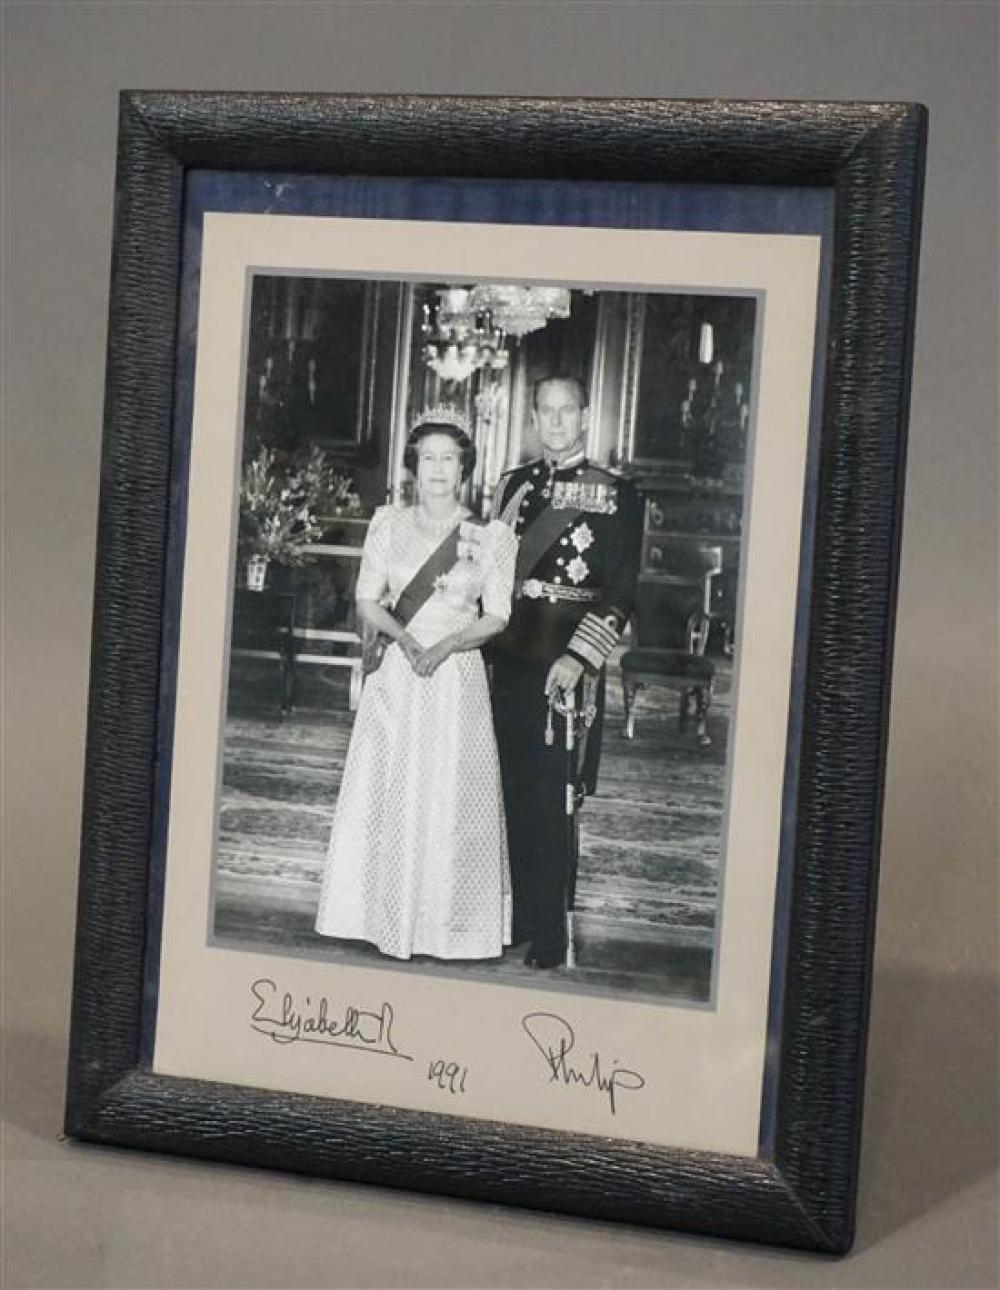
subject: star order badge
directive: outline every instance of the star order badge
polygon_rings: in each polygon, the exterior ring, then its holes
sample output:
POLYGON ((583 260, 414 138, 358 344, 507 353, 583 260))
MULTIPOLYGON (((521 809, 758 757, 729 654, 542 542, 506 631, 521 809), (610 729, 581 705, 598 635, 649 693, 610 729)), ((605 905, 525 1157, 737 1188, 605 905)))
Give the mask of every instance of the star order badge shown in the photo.
POLYGON ((566 571, 567 575, 574 584, 578 584, 584 580, 590 572, 588 564, 581 556, 577 555, 566 566, 566 571))
POLYGON ((570 538, 572 544, 576 551, 581 554, 589 548, 594 542, 594 535, 589 525, 585 521, 578 525, 571 531, 570 538))

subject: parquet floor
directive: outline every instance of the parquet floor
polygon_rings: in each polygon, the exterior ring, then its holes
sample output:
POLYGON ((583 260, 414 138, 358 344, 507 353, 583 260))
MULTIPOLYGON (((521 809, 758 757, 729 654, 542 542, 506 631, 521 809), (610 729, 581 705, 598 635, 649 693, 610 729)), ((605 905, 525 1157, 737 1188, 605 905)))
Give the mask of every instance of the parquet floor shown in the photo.
POLYGON ((699 747, 692 728, 678 730, 676 692, 665 688, 642 695, 634 741, 625 739, 617 668, 609 671, 608 705, 598 791, 581 814, 581 848, 575 921, 576 966, 540 974, 523 967, 523 947, 489 963, 445 964, 423 959, 401 966, 363 945, 315 937, 312 926, 329 829, 352 724, 341 669, 301 668, 297 711, 283 720, 276 710, 274 676, 267 663, 247 660, 234 667, 226 729, 215 898, 215 936, 218 943, 247 945, 281 954, 374 963, 387 968, 510 980, 553 988, 609 990, 698 1002, 708 1000, 718 885, 729 706, 729 668, 721 663, 709 726, 711 747, 699 747))

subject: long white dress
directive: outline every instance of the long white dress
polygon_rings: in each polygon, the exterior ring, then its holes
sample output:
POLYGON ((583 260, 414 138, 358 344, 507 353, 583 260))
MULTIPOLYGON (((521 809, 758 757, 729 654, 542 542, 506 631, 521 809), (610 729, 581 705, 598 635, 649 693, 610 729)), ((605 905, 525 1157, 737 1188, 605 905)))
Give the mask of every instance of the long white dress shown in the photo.
MULTIPOLYGON (((392 643, 379 669, 366 680, 357 712, 334 819, 315 930, 325 936, 366 940, 391 957, 407 958, 414 954, 463 959, 499 957, 511 937, 511 897, 503 799, 485 668, 478 649, 451 654, 429 678, 417 677, 399 646, 392 643)), ((457 565, 437 580, 434 592, 409 623, 408 631, 424 648, 470 623, 482 612, 508 619, 517 543, 510 527, 496 520, 485 526, 463 523, 457 565)), ((417 508, 382 507, 373 515, 364 546, 356 596, 392 604, 445 535, 424 528, 417 508)))

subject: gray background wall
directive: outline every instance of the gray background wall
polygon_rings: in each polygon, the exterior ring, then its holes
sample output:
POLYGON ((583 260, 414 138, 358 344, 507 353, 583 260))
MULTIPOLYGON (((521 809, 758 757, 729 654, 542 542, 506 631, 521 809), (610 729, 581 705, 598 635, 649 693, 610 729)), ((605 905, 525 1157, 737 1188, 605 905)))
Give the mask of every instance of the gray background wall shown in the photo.
POLYGON ((993 1079, 995 1075, 996 685, 996 7, 985 3, 287 3, 8 3, 4 8, 4 628, 5 1132, 6 1284, 13 1286, 985 1286, 995 1283, 993 1079), (923 100, 932 112, 928 180, 857 1250, 842 1263, 577 1220, 59 1144, 83 750, 118 89, 128 87, 923 100))

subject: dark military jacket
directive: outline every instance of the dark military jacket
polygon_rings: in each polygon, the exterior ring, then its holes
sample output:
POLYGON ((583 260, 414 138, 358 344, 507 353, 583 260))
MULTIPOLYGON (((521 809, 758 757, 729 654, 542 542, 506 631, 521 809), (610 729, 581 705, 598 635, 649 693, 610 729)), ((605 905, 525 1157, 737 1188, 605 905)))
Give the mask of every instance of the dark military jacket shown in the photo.
POLYGON ((495 641, 495 649, 539 661, 551 661, 566 652, 577 658, 592 672, 599 671, 619 640, 632 612, 641 551, 643 512, 641 499, 633 484, 615 472, 581 456, 555 469, 541 458, 511 470, 500 479, 492 513, 512 526, 520 541, 511 616, 508 626, 495 641))

